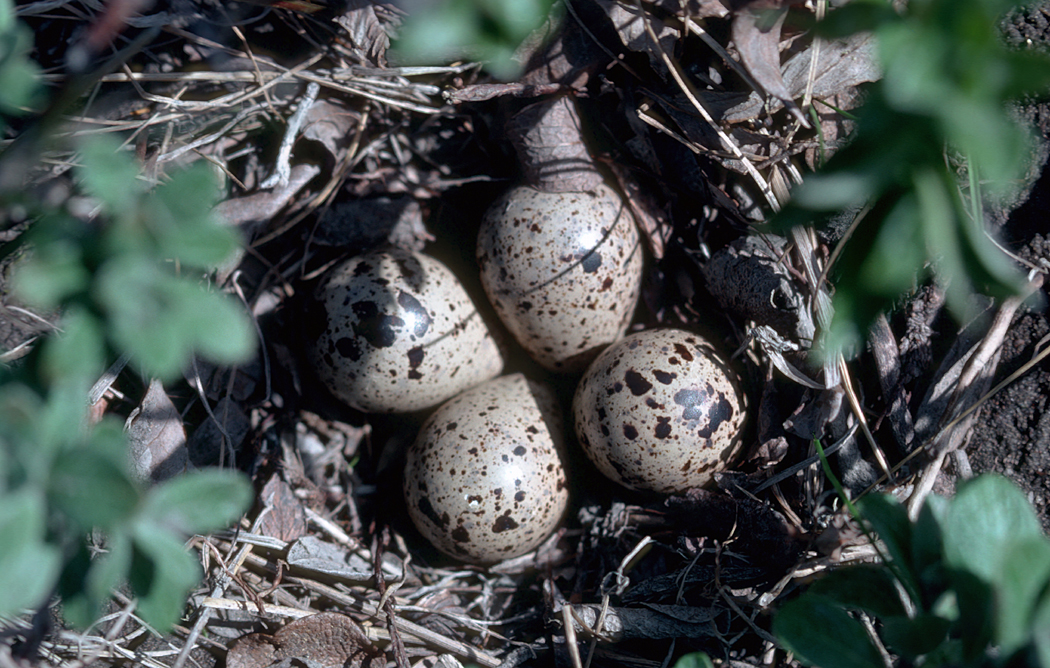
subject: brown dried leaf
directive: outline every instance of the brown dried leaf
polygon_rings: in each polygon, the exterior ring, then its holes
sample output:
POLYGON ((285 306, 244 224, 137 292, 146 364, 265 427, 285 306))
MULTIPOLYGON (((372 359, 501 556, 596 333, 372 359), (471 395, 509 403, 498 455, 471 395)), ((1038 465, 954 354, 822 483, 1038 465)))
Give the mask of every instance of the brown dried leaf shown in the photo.
MULTIPOLYGON (((790 108, 797 111, 790 92, 787 88, 781 75, 779 45, 782 25, 787 14, 785 8, 770 8, 764 3, 750 3, 737 12, 732 24, 732 38, 744 65, 753 78, 771 95, 779 99, 790 108)), ((805 120, 798 110, 798 117, 805 120)))
POLYGON ((390 44, 390 35, 376 12, 376 3, 371 0, 349 0, 346 4, 346 11, 340 16, 336 17, 333 21, 345 30, 354 46, 370 61, 381 66, 386 66, 386 53, 390 44))
MULTIPOLYGON (((859 84, 879 80, 881 74, 876 55, 876 45, 872 34, 862 33, 845 39, 821 43, 811 95, 818 100, 848 94, 851 100, 854 96, 848 92, 859 84)), ((811 46, 790 58, 784 66, 781 75, 792 99, 803 94, 807 86, 814 46, 811 46)), ((732 103, 722 117, 730 123, 737 123, 756 118, 766 106, 761 96, 754 92, 746 100, 732 103)), ((844 109, 852 108, 853 104, 838 100, 832 103, 844 109)), ((768 106, 773 112, 780 108, 780 102, 775 101, 768 106)), ((701 94, 707 102, 707 94, 701 94)))
POLYGON ((334 613, 320 613, 291 622, 271 636, 259 633, 250 634, 236 641, 230 646, 226 659, 227 668, 268 668, 289 659, 294 659, 315 667, 326 668, 381 668, 385 663, 380 652, 375 648, 360 625, 347 616, 334 613))
POLYGON ((647 53, 651 65, 666 81, 669 74, 660 51, 669 54, 674 52, 675 45, 680 37, 680 32, 643 8, 640 12, 638 7, 632 4, 625 4, 612 0, 597 0, 598 4, 605 10, 625 47, 630 51, 647 53), (646 29, 647 22, 657 37, 659 50, 650 37, 646 29))
POLYGON ((258 533, 288 542, 294 541, 307 534, 307 518, 305 510, 292 489, 276 472, 263 488, 260 499, 267 511, 261 522, 258 533))
POLYGON ((326 100, 318 100, 308 109, 304 121, 302 134, 304 138, 320 142, 334 159, 338 159, 345 150, 345 146, 349 143, 352 130, 358 122, 357 114, 340 104, 326 100))
POLYGON ((592 159, 583 140, 579 116, 573 99, 566 95, 538 102, 526 107, 511 118, 508 124, 508 134, 516 149, 528 183, 545 192, 582 192, 596 189, 602 182, 602 177, 596 170, 592 159))
POLYGON ((128 419, 125 425, 133 473, 142 480, 156 483, 170 478, 184 471, 189 463, 185 432, 180 413, 171 402, 160 381, 153 379, 150 384, 145 397, 128 419))

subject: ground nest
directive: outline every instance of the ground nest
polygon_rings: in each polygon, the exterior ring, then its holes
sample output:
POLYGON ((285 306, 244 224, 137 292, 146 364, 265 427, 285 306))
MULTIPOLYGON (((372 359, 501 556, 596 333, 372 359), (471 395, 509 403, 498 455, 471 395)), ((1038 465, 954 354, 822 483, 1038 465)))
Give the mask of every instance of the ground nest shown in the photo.
MULTIPOLYGON (((956 480, 984 470, 1004 471, 1025 487, 1047 526, 1050 369, 1025 368, 1050 333, 1045 313, 1021 304, 989 304, 989 317, 961 329, 945 311, 941 290, 926 284, 872 329, 867 349, 839 370, 834 384, 806 359, 835 232, 799 231, 786 239, 755 234, 797 180, 848 138, 849 114, 879 75, 868 38, 817 43, 789 21, 771 37, 718 3, 619 3, 608 0, 578 0, 522 60, 528 64, 518 81, 496 82, 475 62, 445 67, 403 67, 388 61, 389 37, 402 18, 393 5, 362 3, 162 1, 144 13, 120 13, 128 2, 19 2, 18 12, 36 34, 34 57, 54 83, 67 77, 74 54, 90 84, 65 128, 74 133, 118 132, 134 147, 152 179, 201 159, 225 173, 228 193, 219 210, 248 242, 240 263, 216 278, 249 306, 264 343, 254 363, 234 369, 197 367, 184 384, 161 388, 126 370, 110 380, 105 410, 128 416, 139 406, 155 417, 130 436, 140 447, 179 450, 195 466, 233 466, 252 476, 258 504, 236 529, 191 540, 207 573, 174 633, 159 637, 135 619, 133 602, 117 591, 111 612, 85 633, 66 628, 57 603, 52 616, 3 621, 3 665, 272 666, 666 666, 697 650, 725 665, 776 665, 785 659, 769 630, 772 611, 815 574, 835 564, 871 560, 875 552, 845 513, 812 447, 814 437, 831 447, 834 472, 854 496, 871 489, 907 494, 950 493, 956 480), (559 139, 592 160, 605 182, 626 196, 642 232, 647 255, 642 295, 630 329, 670 326, 701 332, 732 357, 748 388, 747 455, 712 488, 660 499, 610 485, 581 455, 572 457, 571 510, 561 528, 535 552, 489 567, 463 566, 430 547, 410 523, 400 491, 404 454, 427 413, 391 416, 359 414, 328 395, 306 362, 303 317, 319 277, 341 259, 384 244, 425 251, 452 267, 478 305, 485 305, 474 257, 478 228, 485 208, 512 184, 549 177, 509 142, 531 104, 566 99, 572 111, 559 139), (953 447, 925 451, 918 447, 1000 381, 1020 370, 1020 378, 950 430, 953 447), (966 354, 979 348, 986 361, 983 374, 967 375, 966 354), (111 54, 134 42, 113 71, 97 71, 111 54), (824 101, 812 118, 801 113, 812 98, 824 101)), ((1050 203, 1043 149, 1036 149, 1028 185, 1015 201, 987 212, 1007 246, 1033 263, 1050 259, 1045 218, 1050 203)), ((1010 17, 1003 37, 1013 45, 1047 43, 1050 13, 1044 6, 1010 17)), ((39 332, 39 318, 4 296, 0 332, 9 351, 39 332)), ((548 373, 511 345, 507 368, 547 382, 567 407, 579 376, 548 373)), ((36 165, 25 178, 43 189, 70 178, 64 162, 36 165)), ((1045 137, 1050 133, 1049 107, 1037 101, 1016 110, 1045 137)))

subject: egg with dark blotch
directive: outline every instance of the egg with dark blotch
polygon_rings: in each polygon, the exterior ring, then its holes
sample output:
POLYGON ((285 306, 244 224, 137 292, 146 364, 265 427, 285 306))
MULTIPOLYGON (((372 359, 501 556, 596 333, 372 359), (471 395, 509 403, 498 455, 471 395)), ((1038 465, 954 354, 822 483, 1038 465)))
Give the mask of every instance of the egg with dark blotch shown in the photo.
POLYGON ((563 424, 557 402, 548 387, 529 381, 520 373, 488 381, 443 404, 428 418, 408 452, 404 480, 404 491, 409 515, 421 533, 442 552, 468 563, 491 563, 524 554, 540 545, 559 525, 567 507, 568 493, 564 462, 563 424))
POLYGON ((307 318, 307 335, 312 341, 310 357, 317 374, 334 395, 352 407, 365 412, 403 412, 430 408, 466 389, 499 375, 504 360, 488 329, 458 279, 440 261, 420 253, 390 248, 353 257, 330 272, 316 290, 313 311, 307 318))
POLYGON ((603 474, 631 489, 665 493, 677 493, 711 484, 714 474, 727 468, 740 455, 746 402, 735 373, 709 343, 697 334, 675 329, 652 329, 632 334, 603 351, 583 375, 573 399, 573 412, 576 434, 585 452, 603 474))
POLYGON ((630 321, 638 299, 642 277, 643 253, 634 219, 627 205, 612 188, 602 185, 593 192, 544 193, 530 187, 515 187, 494 203, 486 213, 479 232, 477 254, 484 289, 504 324, 526 351, 545 368, 557 371, 581 371, 602 348, 622 337, 630 321))

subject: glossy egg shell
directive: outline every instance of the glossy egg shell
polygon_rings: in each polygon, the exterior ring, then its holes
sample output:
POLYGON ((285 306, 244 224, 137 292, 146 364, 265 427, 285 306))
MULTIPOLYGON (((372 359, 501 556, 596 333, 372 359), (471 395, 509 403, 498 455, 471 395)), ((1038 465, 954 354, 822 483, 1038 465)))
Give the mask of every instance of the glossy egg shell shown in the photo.
POLYGON ((745 398, 734 373, 711 345, 698 335, 677 329, 655 329, 632 334, 605 350, 592 364, 581 379, 572 403, 575 428, 581 446, 603 474, 629 488, 664 493, 676 493, 710 484, 714 473, 728 467, 740 452, 745 414, 745 398))
POLYGON ((630 209, 611 188, 603 185, 593 192, 545 193, 526 186, 514 188, 494 203, 487 212, 479 232, 477 252, 484 289, 507 328, 534 359, 552 371, 581 371, 603 347, 622 337, 634 311, 641 285, 643 256, 639 235, 630 209))
POLYGON ((468 388, 499 375, 503 366, 502 355, 466 291, 447 267, 427 255, 398 249, 388 249, 357 256, 336 267, 320 284, 315 295, 317 313, 311 318, 314 342, 310 352, 317 374, 335 396, 354 408, 368 412, 401 412, 429 408, 468 388))
POLYGON ((407 455, 404 490, 408 511, 419 531, 441 551, 460 560, 477 563, 490 563, 524 554, 541 544, 561 522, 568 502, 567 480, 563 465, 564 441, 560 411, 550 390, 516 373, 484 383, 441 405, 425 423, 407 455))

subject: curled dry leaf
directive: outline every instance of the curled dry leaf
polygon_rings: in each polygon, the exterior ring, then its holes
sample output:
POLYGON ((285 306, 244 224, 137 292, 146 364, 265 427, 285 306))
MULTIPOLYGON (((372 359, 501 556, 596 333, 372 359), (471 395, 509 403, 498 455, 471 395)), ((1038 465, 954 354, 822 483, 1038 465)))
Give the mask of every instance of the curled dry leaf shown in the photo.
POLYGON ((354 46, 370 61, 380 66, 386 66, 386 53, 390 45, 390 35, 387 29, 376 10, 378 3, 368 0, 348 0, 344 13, 332 20, 345 30, 354 46))
POLYGON ((535 103, 523 109, 509 120, 508 133, 516 150, 528 183, 544 192, 583 192, 596 190, 602 183, 602 176, 598 172, 583 140, 580 119, 573 99, 566 95, 535 103))
POLYGON ((160 381, 153 379, 150 384, 145 397, 128 418, 125 425, 133 473, 141 480, 156 483, 170 478, 184 471, 189 463, 186 435, 181 416, 167 395, 160 381))
POLYGON ((227 668, 269 668, 291 659, 316 668, 379 668, 386 665, 382 655, 372 644, 362 627, 349 617, 334 613, 319 613, 290 623, 272 635, 257 633, 250 634, 234 642, 229 649, 226 659, 227 668))

